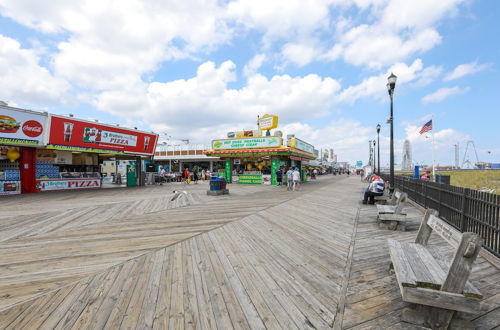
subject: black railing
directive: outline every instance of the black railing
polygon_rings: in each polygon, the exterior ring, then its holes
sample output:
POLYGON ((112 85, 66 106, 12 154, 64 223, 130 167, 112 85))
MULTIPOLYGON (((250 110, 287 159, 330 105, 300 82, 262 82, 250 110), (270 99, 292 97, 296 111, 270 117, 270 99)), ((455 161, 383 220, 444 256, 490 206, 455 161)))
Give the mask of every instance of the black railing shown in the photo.
MULTIPOLYGON (((500 195, 483 192, 471 189, 442 184, 401 176, 395 176, 395 187, 402 191, 407 193, 412 200, 426 208, 431 208, 437 210, 441 218, 462 232, 473 232, 479 235, 483 240, 483 247, 498 257, 500 257, 500 195)), ((388 175, 382 175, 385 181, 389 179, 388 175)))

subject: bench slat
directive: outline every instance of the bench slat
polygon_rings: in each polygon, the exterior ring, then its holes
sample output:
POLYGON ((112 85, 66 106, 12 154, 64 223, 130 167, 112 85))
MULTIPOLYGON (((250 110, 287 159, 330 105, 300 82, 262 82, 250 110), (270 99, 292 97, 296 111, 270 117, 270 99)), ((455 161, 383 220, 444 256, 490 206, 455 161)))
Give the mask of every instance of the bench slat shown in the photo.
POLYGON ((402 292, 402 287, 416 287, 416 277, 401 247, 401 242, 396 240, 388 239, 389 250, 394 269, 401 290, 402 292))
POLYGON ((459 245, 462 237, 461 233, 450 225, 434 215, 431 215, 427 223, 428 226, 432 228, 433 233, 436 233, 446 240, 449 244, 455 248, 459 245))
POLYGON ((439 276, 443 274, 436 273, 436 269, 442 272, 441 268, 437 264, 435 260, 429 252, 425 249, 419 249, 415 243, 406 243, 404 242, 400 244, 402 249, 410 263, 410 265, 416 277, 417 287, 421 287, 435 289, 439 290, 445 278, 439 276))
POLYGON ((377 206, 378 213, 394 213, 396 206, 388 205, 381 205, 377 204, 376 206, 377 206))
MULTIPOLYGON (((450 268, 451 264, 451 260, 446 257, 437 247, 431 246, 427 246, 427 248, 433 255, 437 262, 443 270, 443 272, 450 268)), ((476 298, 480 299, 484 297, 479 290, 468 280, 465 285, 464 290, 462 294, 468 297, 476 298)))

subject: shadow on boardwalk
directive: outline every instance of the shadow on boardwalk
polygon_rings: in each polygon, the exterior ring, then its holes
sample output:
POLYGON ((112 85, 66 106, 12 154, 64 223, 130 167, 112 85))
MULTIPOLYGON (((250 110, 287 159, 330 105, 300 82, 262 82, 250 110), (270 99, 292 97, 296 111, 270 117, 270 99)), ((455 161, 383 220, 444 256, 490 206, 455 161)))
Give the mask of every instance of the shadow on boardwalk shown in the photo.
MULTIPOLYGON (((231 195, 222 197, 204 196, 207 185, 181 187, 191 193, 192 201, 187 205, 168 205, 173 186, 55 195, 39 195, 8 201, 4 206, 13 213, 0 219, 0 328, 136 328, 179 329, 186 328, 209 329, 252 328, 289 329, 364 328, 412 328, 400 322, 400 312, 404 306, 394 276, 388 273, 389 257, 386 239, 414 240, 421 214, 410 206, 407 211, 413 223, 407 233, 378 230, 374 207, 360 205, 362 185, 357 177, 322 177, 303 186, 300 192, 288 192, 280 187, 230 185, 231 195), (30 204, 23 212, 22 203, 30 204)), ((480 315, 467 315, 480 329, 490 329, 500 325, 500 271, 479 257, 471 280, 485 295, 487 309, 480 315)), ((433 242, 449 254, 446 245, 435 237, 433 242)))

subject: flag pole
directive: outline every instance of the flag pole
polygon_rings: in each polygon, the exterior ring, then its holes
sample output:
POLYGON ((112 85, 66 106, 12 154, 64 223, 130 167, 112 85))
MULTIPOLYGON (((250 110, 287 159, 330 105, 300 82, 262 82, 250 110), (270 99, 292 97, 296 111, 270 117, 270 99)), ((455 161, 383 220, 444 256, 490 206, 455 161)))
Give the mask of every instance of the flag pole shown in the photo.
POLYGON ((432 159, 433 157, 432 170, 433 182, 436 182, 435 169, 435 146, 434 131, 435 125, 434 118, 434 114, 432 114, 432 159))

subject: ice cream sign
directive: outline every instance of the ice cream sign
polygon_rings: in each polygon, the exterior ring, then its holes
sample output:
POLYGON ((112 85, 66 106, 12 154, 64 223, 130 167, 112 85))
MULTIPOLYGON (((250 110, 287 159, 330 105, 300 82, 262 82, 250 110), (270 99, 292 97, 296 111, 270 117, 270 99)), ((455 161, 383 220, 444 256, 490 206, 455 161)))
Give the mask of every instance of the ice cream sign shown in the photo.
POLYGON ((137 144, 137 136, 103 130, 93 127, 85 127, 84 130, 83 142, 86 143, 108 144, 124 146, 131 146, 135 147, 137 144))
POLYGON ((250 138, 232 139, 228 139, 212 140, 212 148, 215 150, 236 149, 257 148, 271 148, 280 147, 282 143, 281 138, 277 137, 260 137, 256 138, 250 138))

